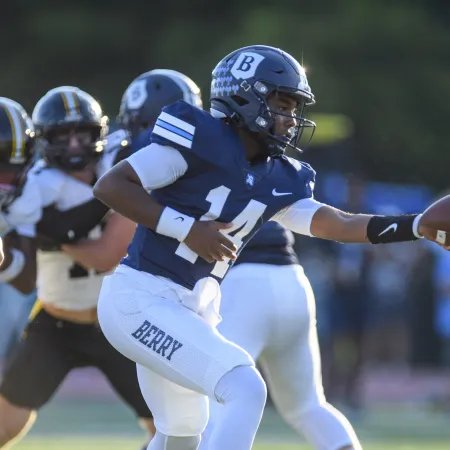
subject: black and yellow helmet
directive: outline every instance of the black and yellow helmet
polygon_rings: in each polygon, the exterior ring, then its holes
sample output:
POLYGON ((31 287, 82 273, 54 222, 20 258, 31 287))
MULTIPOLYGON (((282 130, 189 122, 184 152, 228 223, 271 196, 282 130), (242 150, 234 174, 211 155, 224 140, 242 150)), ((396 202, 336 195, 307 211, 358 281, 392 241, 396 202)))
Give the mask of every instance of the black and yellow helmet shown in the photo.
POLYGON ((25 175, 33 160, 34 154, 34 143, 35 133, 33 124, 30 118, 22 106, 16 102, 8 98, 0 97, 0 208, 3 208, 10 204, 20 193, 21 187, 25 179, 25 175))
POLYGON ((27 113, 21 105, 11 99, 0 97, 0 171, 5 170, 15 170, 20 171, 30 163, 34 156, 33 143, 35 132, 33 124, 27 113))
POLYGON ((92 160, 97 160, 103 152, 103 140, 108 131, 108 119, 103 113, 101 106, 92 96, 78 88, 69 86, 63 86, 51 90, 40 99, 34 109, 32 117, 36 132, 37 140, 41 154, 50 166, 54 166, 66 171, 81 170, 92 160), (90 143, 85 149, 85 155, 73 162, 68 156, 65 148, 53 142, 55 134, 72 130, 89 130, 92 134, 92 139, 90 143))

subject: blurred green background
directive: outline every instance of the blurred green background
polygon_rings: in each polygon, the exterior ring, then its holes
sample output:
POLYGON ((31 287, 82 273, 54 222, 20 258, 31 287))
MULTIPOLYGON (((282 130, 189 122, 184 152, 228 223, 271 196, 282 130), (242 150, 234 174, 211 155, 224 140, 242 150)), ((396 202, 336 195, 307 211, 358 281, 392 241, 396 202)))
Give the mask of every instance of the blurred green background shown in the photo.
MULTIPOLYGON (((225 2, 198 0, 142 1, 97 0, 55 1, 18 0, 2 4, 3 13, 0 19, 2 42, 0 81, 2 95, 16 99, 29 110, 47 90, 58 85, 76 85, 96 96, 112 118, 117 114, 121 95, 131 80, 142 72, 156 68, 170 68, 185 72, 202 87, 204 102, 208 100, 211 69, 224 55, 238 47, 256 43, 279 46, 292 54, 306 66, 317 104, 311 114, 342 114, 348 119, 335 122, 319 115, 316 147, 329 143, 329 139, 345 136, 353 130, 353 146, 342 155, 338 151, 331 163, 338 166, 341 160, 370 178, 386 181, 427 183, 436 189, 448 188, 447 168, 450 162, 450 153, 447 149, 450 112, 450 3, 445 0, 322 0, 318 2, 295 0, 269 1, 265 0, 229 1, 225 2)), ((320 159, 319 153, 310 157, 320 159)))
MULTIPOLYGON (((204 104, 208 102, 211 71, 219 60, 234 49, 251 44, 263 44, 282 47, 305 65, 317 103, 309 113, 319 126, 311 147, 303 157, 319 171, 318 180, 320 185, 322 171, 349 173, 364 181, 419 184, 436 193, 449 188, 450 152, 447 147, 450 134, 450 6, 449 0, 323 0, 319 1, 283 0, 214 1, 210 0, 125 1, 113 0, 16 0, 2 3, 0 18, 0 95, 19 101, 30 113, 39 98, 52 88, 62 85, 75 85, 95 96, 112 120, 117 115, 122 94, 135 77, 146 71, 158 68, 169 68, 184 72, 201 86, 204 104)), ((369 363, 364 388, 365 409, 347 412, 367 450, 450 449, 450 372, 439 371, 439 380, 428 373, 412 376, 409 367, 398 369, 394 362, 387 378, 369 363)), ((25 450, 76 449, 137 449, 141 443, 140 432, 128 411, 117 401, 92 397, 78 402, 63 396, 45 408, 32 433, 16 448, 25 450)), ((407 295, 406 304, 424 304, 416 310, 411 340, 422 356, 415 361, 416 366, 436 360, 437 339, 432 336, 434 306, 426 289, 424 294, 412 283, 407 282, 419 299, 407 295)), ((269 407, 259 434, 257 450, 291 450, 301 448, 298 439, 269 407)), ((341 260, 329 269, 332 256, 328 248, 319 254, 313 253, 305 267, 316 291, 319 309, 325 304, 327 279, 333 277, 341 260)), ((325 341, 324 350, 336 349, 340 366, 352 372, 351 351, 345 337, 339 347, 325 341)), ((431 267, 418 252, 418 268, 412 277, 423 287, 424 267, 431 267)), ((89 390, 88 384, 74 388, 79 394, 89 390)), ((300 253, 305 256, 308 250, 301 241, 300 253)), ((450 362, 450 336, 447 336, 448 358, 450 362)), ((340 189, 331 188, 336 197, 340 189)), ((319 320, 319 331, 325 321, 319 320)))

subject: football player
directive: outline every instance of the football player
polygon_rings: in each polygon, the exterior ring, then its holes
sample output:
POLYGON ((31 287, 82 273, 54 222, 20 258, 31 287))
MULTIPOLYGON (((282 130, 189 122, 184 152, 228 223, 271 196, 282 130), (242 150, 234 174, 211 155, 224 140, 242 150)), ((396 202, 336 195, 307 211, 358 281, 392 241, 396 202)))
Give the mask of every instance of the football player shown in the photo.
MULTIPOLYGON (((6 221, 8 207, 19 193, 25 194, 23 188, 26 173, 30 166, 34 156, 34 128, 31 120, 21 105, 9 99, 0 98, 0 235, 5 234, 4 238, 9 248, 5 244, 6 260, 2 270, 0 265, 0 309, 4 310, 0 317, 0 356, 6 359, 10 356, 15 346, 20 340, 20 336, 27 319, 28 314, 35 300, 34 284, 25 273, 20 274, 24 261, 22 247, 33 247, 33 240, 28 238, 29 230, 24 223, 19 231, 12 229, 11 224, 6 221), (11 281, 11 286, 6 282, 1 280, 11 281), (16 248, 12 251, 13 242, 16 248)), ((32 210, 21 212, 21 219, 27 221, 34 221, 39 217, 33 217, 33 213, 40 213, 32 210)), ((26 196, 35 195, 31 190, 27 189, 26 196)))
POLYGON ((128 131, 134 139, 143 131, 147 131, 153 127, 163 107, 164 107, 181 99, 192 105, 202 108, 202 103, 200 89, 189 77, 177 71, 166 69, 156 69, 142 74, 132 81, 123 95, 117 120, 119 125, 124 129, 128 131))
MULTIPOLYGON (((134 232, 135 226, 131 221, 110 210, 93 197, 92 189, 96 180, 122 156, 119 151, 104 152, 104 139, 107 129, 107 121, 98 102, 87 93, 77 88, 65 86, 50 90, 37 104, 32 114, 42 158, 29 172, 21 194, 21 178, 10 176, 8 183, 17 188, 6 191, 9 195, 3 202, 5 207, 4 222, 22 233, 24 219, 17 212, 33 211, 35 226, 28 220, 28 248, 19 247, 5 240, 5 269, 0 272, 0 279, 8 282, 25 292, 35 286, 37 269, 38 299, 22 340, 7 367, 0 388, 0 449, 28 429, 40 408, 48 402, 68 373, 75 367, 94 366, 103 372, 115 390, 134 410, 151 435, 154 431, 152 416, 141 394, 136 376, 135 364, 112 347, 106 339, 97 324, 96 305, 101 282, 105 272, 112 269, 126 252, 126 248, 134 232), (78 243, 82 247, 89 238, 102 250, 96 255, 90 253, 91 248, 79 249, 79 262, 60 249, 64 243, 78 243), (34 245, 38 246, 36 261, 34 245), (31 188, 34 196, 28 195, 31 188), (36 230, 37 240, 33 238, 36 230)), ((15 165, 27 161, 25 141, 16 136, 7 147, 2 147, 3 162, 10 172, 15 165)))
MULTIPOLYGON (((25 183, 26 175, 34 156, 34 144, 35 132, 33 124, 23 107, 15 101, 1 97, 0 102, 0 236, 3 236, 4 259, 0 267, 0 282, 9 283, 20 292, 27 294, 33 291, 35 287, 35 271, 25 271, 25 254, 35 255, 34 224, 41 217, 41 211, 32 205, 39 203, 39 193, 32 183, 25 183), (20 196, 27 201, 28 205, 14 202, 20 196)), ((35 258, 31 256, 29 261, 34 262, 35 258)))
POLYGON ((31 204, 35 201, 36 192, 24 186, 26 174, 34 157, 34 128, 31 120, 21 105, 9 99, 0 98, 0 236, 5 235, 5 263, 0 268, 0 308, 2 312, 0 316, 0 355, 5 362, 12 353, 16 344, 20 341, 20 337, 26 322, 28 314, 35 300, 34 273, 21 272, 24 267, 24 251, 34 251, 34 243, 29 234, 32 221, 38 220, 40 212, 36 209, 30 208, 19 212, 12 202, 19 194, 28 197, 31 204), (12 228, 14 218, 10 217, 6 221, 10 207, 14 214, 16 219, 20 218, 23 223, 17 230, 12 228))
MULTIPOLYGON (((264 225, 249 242, 243 250, 221 285, 222 297, 220 311, 222 320, 218 327, 218 333, 247 351, 254 360, 258 360, 277 410, 287 423, 298 433, 303 435, 316 450, 360 450, 361 446, 351 425, 345 417, 325 400, 322 383, 320 356, 316 322, 314 293, 293 248, 294 240, 293 234, 276 222, 270 221, 264 225)), ((210 419, 206 430, 202 437, 200 448, 208 449, 208 437, 220 418, 222 406, 213 401, 210 406, 210 419)))
MULTIPOLYGON (((121 128, 107 136, 106 141, 108 151, 122 153, 133 152, 142 147, 148 145, 151 131, 163 107, 181 99, 195 106, 202 107, 201 93, 199 87, 187 76, 177 71, 166 69, 156 69, 142 74, 132 81, 123 94, 117 121, 121 128)), ((128 233, 123 234, 117 233, 117 236, 103 236, 103 240, 87 240, 73 244, 64 244, 60 247, 76 261, 86 267, 90 267, 98 258, 104 258, 109 252, 110 256, 103 266, 110 267, 115 266, 126 252, 126 247, 131 239, 128 233), (118 240, 122 245, 117 245, 118 240)))
POLYGON ((211 435, 210 449, 250 450, 266 400, 266 387, 249 353, 222 337, 215 328, 218 322, 219 284, 240 249, 267 220, 273 219, 297 233, 344 242, 364 242, 381 243, 416 240, 420 237, 420 215, 389 217, 346 213, 313 200, 315 173, 309 165, 283 156, 286 146, 296 148, 304 130, 315 126, 304 116, 305 108, 315 102, 303 68, 294 58, 282 50, 266 46, 251 46, 234 51, 219 62, 213 73, 211 88, 211 114, 181 101, 164 108, 154 126, 150 144, 109 170, 94 186, 94 195, 111 208, 139 224, 125 258, 112 275, 105 278, 98 303, 99 322, 108 340, 121 352, 138 363, 138 377, 142 392, 154 414, 157 433, 148 448, 154 450, 197 449, 208 418, 208 398, 223 404, 220 426, 215 427, 211 435))

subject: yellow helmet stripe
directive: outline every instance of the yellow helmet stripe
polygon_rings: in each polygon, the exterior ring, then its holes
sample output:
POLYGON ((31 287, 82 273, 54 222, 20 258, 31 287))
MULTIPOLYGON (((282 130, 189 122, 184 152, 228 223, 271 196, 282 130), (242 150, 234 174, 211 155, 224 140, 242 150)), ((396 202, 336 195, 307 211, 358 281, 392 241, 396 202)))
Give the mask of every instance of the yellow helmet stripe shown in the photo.
POLYGON ((68 92, 61 92, 61 95, 64 106, 66 113, 66 115, 69 115, 71 110, 69 105, 70 105, 68 97, 68 92))
POLYGON ((2 106, 9 120, 12 132, 12 145, 11 162, 19 163, 24 161, 25 145, 25 141, 24 137, 25 133, 25 129, 24 122, 18 110, 10 105, 6 102, 2 102, 1 106, 2 106))
POLYGON ((66 115, 71 116, 71 115, 80 114, 80 103, 78 97, 74 91, 67 90, 67 91, 61 93, 62 98, 66 112, 66 115))
POLYGON ((80 114, 81 113, 80 108, 80 104, 78 96, 76 93, 77 92, 72 92, 70 93, 72 98, 73 108, 75 109, 76 113, 80 114))

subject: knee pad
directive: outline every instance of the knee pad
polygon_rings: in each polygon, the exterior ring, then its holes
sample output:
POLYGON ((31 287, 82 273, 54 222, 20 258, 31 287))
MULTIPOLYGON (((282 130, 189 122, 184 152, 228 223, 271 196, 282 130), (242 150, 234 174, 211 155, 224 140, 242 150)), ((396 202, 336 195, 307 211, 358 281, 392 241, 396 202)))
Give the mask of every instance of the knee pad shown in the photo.
POLYGON ((150 444, 149 449, 162 450, 197 450, 199 446, 201 439, 200 435, 194 436, 189 436, 181 437, 164 435, 158 431, 150 444))
POLYGON ((216 398, 219 403, 225 404, 237 400, 244 400, 245 402, 260 403, 264 406, 267 396, 267 389, 264 381, 257 369, 253 366, 239 366, 224 375, 217 385, 215 391, 216 398))
POLYGON ((267 399, 267 387, 265 382, 258 370, 253 366, 247 366, 241 368, 246 370, 246 376, 243 380, 242 386, 244 390, 245 397, 247 401, 251 401, 260 404, 264 407, 267 399))
POLYGON ((157 415, 154 419, 156 429, 167 436, 174 437, 179 437, 200 436, 205 429, 208 422, 209 416, 208 403, 205 402, 205 405, 199 405, 200 407, 190 411, 180 409, 178 412, 165 420, 158 420, 157 415))
POLYGON ((167 436, 165 450, 197 450, 199 446, 201 439, 200 435, 195 436, 189 436, 183 437, 167 436))

